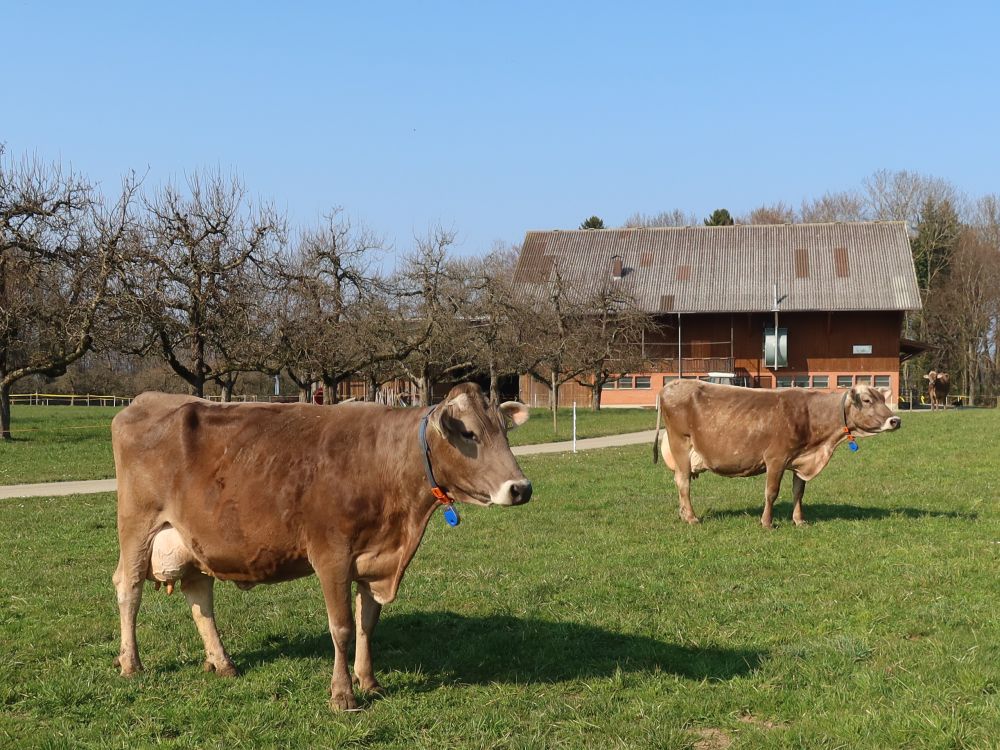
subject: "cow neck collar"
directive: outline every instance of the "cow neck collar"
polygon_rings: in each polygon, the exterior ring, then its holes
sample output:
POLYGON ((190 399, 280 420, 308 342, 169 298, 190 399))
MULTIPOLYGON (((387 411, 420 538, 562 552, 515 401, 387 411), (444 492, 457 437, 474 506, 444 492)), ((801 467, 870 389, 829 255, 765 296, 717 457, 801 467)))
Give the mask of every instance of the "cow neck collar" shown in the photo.
POLYGON ((847 403, 850 393, 850 389, 844 393, 844 395, 841 401, 841 406, 840 410, 843 423, 843 431, 849 443, 849 446, 852 452, 856 452, 858 449, 858 445, 848 425, 847 418, 847 403))
POLYGON ((451 506, 453 501, 441 487, 437 483, 434 476, 430 458, 430 450, 426 435, 429 419, 437 406, 431 406, 421 419, 419 430, 419 438, 426 478, 430 486, 431 492, 437 502, 445 506, 451 506))

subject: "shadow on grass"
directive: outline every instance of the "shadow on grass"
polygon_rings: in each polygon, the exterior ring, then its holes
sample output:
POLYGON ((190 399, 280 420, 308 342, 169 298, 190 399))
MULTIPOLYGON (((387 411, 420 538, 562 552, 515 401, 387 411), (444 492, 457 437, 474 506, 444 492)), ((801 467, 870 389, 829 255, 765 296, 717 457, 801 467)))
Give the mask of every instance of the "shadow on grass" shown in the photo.
MULTIPOLYGON (((882 520, 897 516, 913 519, 934 518, 947 518, 973 521, 978 519, 978 514, 965 512, 928 510, 908 507, 882 508, 844 504, 810 504, 807 497, 803 501, 803 511, 807 522, 838 520, 882 520)), ((706 510, 702 516, 703 520, 750 516, 759 518, 763 510, 763 502, 758 506, 720 510, 706 510)), ((775 503, 774 512, 774 522, 791 521, 793 503, 775 503)))
MULTIPOLYGON (((581 678, 610 677, 617 673, 662 672, 696 680, 724 681, 752 672, 766 659, 766 653, 758 650, 678 646, 643 636, 621 634, 584 624, 550 622, 506 616, 468 617, 448 612, 427 612, 384 617, 377 629, 372 646, 376 673, 391 671, 420 672, 427 676, 426 690, 455 682, 470 684, 552 682, 581 678)), ((273 639, 261 648, 235 657, 248 667, 284 657, 332 658, 332 642, 327 632, 301 639, 273 639)))

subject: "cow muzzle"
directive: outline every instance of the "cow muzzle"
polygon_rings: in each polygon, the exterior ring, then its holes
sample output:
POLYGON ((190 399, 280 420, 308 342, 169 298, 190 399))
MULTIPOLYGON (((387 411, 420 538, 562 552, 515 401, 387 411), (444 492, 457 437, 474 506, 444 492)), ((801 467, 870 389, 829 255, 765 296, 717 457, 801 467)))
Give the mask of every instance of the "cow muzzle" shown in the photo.
POLYGON ((496 505, 507 506, 514 506, 524 504, 530 500, 532 493, 532 484, 528 479, 505 482, 491 497, 491 503, 496 505))
POLYGON ((886 420, 883 426, 883 431, 893 431, 899 429, 901 426, 901 418, 897 416, 892 416, 886 420))

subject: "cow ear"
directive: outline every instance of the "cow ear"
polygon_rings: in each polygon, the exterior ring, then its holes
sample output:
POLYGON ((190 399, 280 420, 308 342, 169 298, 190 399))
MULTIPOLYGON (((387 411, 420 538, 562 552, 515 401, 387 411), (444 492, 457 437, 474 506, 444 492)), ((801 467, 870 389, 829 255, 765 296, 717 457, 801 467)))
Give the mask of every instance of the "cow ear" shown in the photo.
POLYGON ((862 405, 860 392, 858 386, 853 386, 850 391, 850 398, 853 404, 856 408, 860 409, 862 405))
POLYGON ((892 393, 891 389, 887 387, 878 387, 877 389, 883 396, 886 402, 887 402, 891 399, 892 393))
POLYGON ((500 405, 501 412, 509 419, 513 429, 525 423, 529 417, 529 410, 527 406, 515 401, 507 401, 500 405))
POLYGON ((460 437, 465 433, 466 429, 462 419, 462 413, 467 406, 468 397, 463 393, 456 397, 448 399, 437 408, 438 413, 434 422, 442 436, 446 438, 450 436, 460 437))

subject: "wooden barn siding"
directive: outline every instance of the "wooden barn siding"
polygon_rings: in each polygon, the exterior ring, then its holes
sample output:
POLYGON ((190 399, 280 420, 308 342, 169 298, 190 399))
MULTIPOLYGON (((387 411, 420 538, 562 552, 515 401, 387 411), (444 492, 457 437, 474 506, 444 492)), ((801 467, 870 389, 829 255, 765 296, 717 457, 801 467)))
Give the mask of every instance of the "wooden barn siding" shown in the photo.
MULTIPOLYGON (((710 314, 682 315, 682 351, 685 358, 729 357, 729 344, 709 344, 704 342, 729 342, 732 321, 734 366, 737 372, 745 371, 754 377, 772 378, 776 375, 829 375, 831 390, 836 390, 836 375, 885 374, 890 376, 894 396, 899 392, 899 342, 903 313, 896 311, 866 311, 862 312, 802 312, 779 314, 779 327, 788 328, 788 367, 775 371, 765 366, 762 358, 763 328, 773 326, 773 313, 710 314), (852 353, 855 344, 872 345, 872 355, 856 355, 852 353)), ((651 388, 647 390, 604 390, 602 397, 602 406, 650 406, 654 404, 656 391, 663 385, 663 375, 676 375, 672 359, 676 356, 676 316, 667 316, 660 321, 664 329, 657 335, 646 335, 647 348, 671 359, 666 363, 671 369, 661 368, 634 374, 652 376, 651 388)), ((548 390, 527 375, 521 377, 521 398, 530 405, 544 406, 548 405, 548 390)), ((560 405, 570 406, 575 400, 580 408, 590 406, 590 389, 570 382, 560 390, 560 405)), ((685 369, 685 375, 703 375, 707 372, 685 369)))

